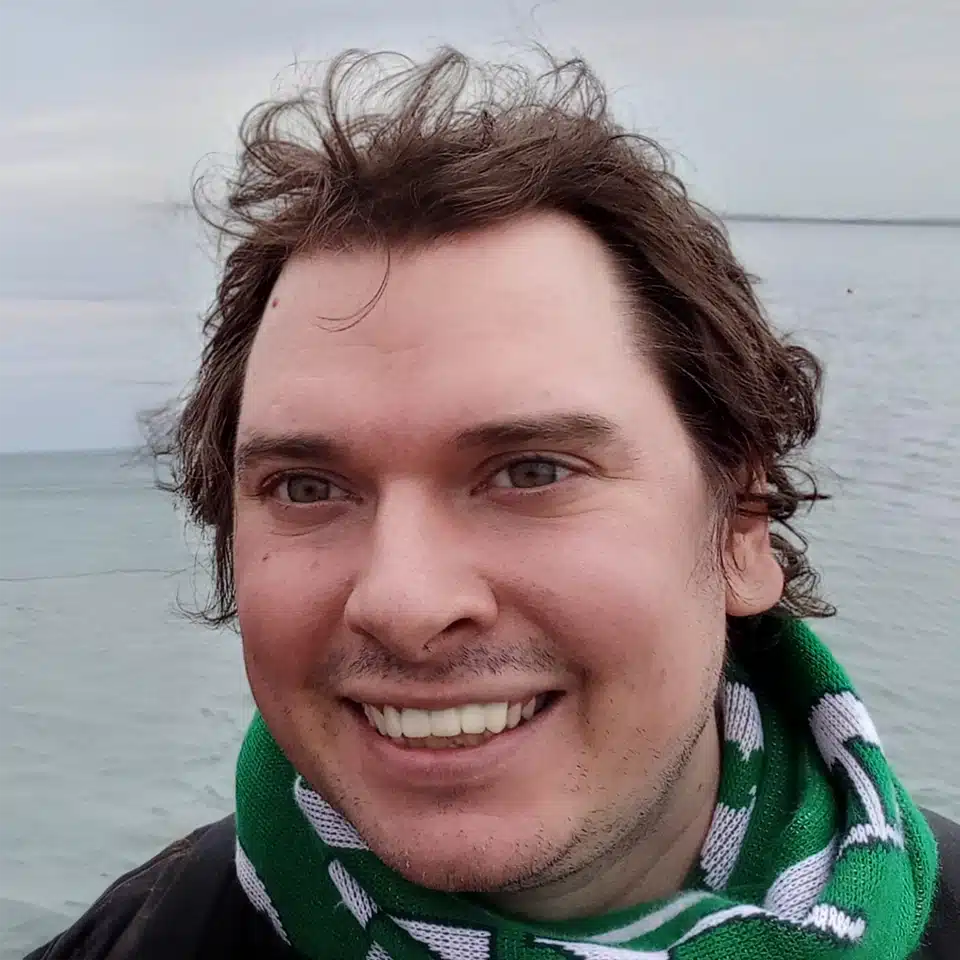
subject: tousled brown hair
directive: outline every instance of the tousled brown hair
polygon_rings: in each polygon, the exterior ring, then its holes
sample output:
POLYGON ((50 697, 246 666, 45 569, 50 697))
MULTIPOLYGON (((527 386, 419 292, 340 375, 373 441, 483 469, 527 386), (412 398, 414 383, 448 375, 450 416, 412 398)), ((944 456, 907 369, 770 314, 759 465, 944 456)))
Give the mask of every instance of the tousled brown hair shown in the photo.
POLYGON ((810 351, 775 334, 718 220, 690 199, 660 145, 613 122, 603 87, 584 62, 547 59, 546 70, 477 64, 455 50, 444 49, 423 65, 404 60, 393 70, 391 56, 346 52, 329 67, 322 85, 254 108, 241 123, 239 162, 222 203, 211 208, 198 184, 198 210, 230 246, 213 304, 204 318, 205 343, 198 375, 174 421, 153 435, 155 451, 167 455, 172 472, 169 486, 186 504, 189 516, 212 536, 214 589, 200 616, 211 623, 230 623, 236 612, 233 572, 233 459, 246 359, 270 294, 286 261, 300 252, 365 245, 389 250, 489 226, 538 210, 566 212, 590 227, 612 252, 636 301, 639 330, 696 445, 724 517, 736 510, 765 510, 772 520, 772 543, 785 576, 785 589, 774 613, 791 616, 827 616, 833 609, 817 595, 818 578, 806 558, 806 543, 790 524, 800 506, 822 498, 811 474, 793 463, 818 428, 822 368, 810 351))

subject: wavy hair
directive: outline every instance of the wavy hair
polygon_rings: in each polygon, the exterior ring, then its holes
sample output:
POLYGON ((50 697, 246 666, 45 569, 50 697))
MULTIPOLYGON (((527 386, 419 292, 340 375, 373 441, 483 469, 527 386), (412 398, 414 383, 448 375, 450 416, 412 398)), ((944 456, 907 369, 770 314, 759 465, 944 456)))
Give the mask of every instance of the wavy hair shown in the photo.
POLYGON ((796 461, 818 429, 822 370, 814 354, 774 331, 718 219, 691 200, 663 148, 652 139, 623 129, 612 118, 605 89, 583 60, 557 61, 544 52, 543 69, 478 63, 447 47, 421 65, 392 54, 344 53, 330 65, 321 84, 257 106, 241 122, 239 159, 222 201, 210 204, 202 180, 195 185, 194 204, 228 247, 215 299, 203 319, 205 344, 197 376, 180 406, 151 424, 152 449, 169 463, 169 486, 211 540, 214 585, 200 618, 217 625, 233 621, 237 612, 232 556, 234 447, 246 360, 273 287, 287 261, 299 252, 375 245, 387 251, 493 225, 538 210, 562 211, 589 226, 611 251, 636 302, 637 341, 651 355, 695 444, 723 519, 735 511, 761 510, 770 516, 773 547, 785 577, 785 589, 773 613, 794 617, 829 616, 834 609, 818 596, 818 578, 806 557, 806 542, 792 524, 798 509, 822 498, 812 474, 796 461))

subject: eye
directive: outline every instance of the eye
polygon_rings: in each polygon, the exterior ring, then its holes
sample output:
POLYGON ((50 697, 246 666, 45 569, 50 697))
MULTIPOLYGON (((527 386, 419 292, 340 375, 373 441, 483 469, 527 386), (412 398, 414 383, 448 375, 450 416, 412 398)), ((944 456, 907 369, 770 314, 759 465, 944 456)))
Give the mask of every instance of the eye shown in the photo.
POLYGON ((288 503, 298 505, 307 505, 330 501, 346 499, 348 493, 325 478, 308 474, 291 474, 281 478, 275 487, 281 499, 288 503))
POLYGON ((489 483, 493 487, 504 489, 526 489, 539 488, 552 485, 573 474, 573 470, 552 460, 541 458, 527 458, 514 461, 496 473, 489 483))

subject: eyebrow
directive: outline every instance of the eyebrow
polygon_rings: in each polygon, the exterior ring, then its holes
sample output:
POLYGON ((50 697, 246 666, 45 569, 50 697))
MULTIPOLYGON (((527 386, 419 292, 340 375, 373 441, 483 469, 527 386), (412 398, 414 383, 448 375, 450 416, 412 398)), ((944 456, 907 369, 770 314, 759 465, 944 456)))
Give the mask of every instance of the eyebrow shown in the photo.
MULTIPOLYGON (((560 412, 479 424, 459 432, 453 440, 454 446, 461 451, 541 443, 594 448, 625 442, 621 430, 615 422, 601 415, 583 412, 560 412)), ((254 432, 238 442, 234 457, 235 472, 238 478, 264 461, 283 460, 300 462, 345 463, 351 459, 347 446, 321 433, 266 433, 254 432)))
POLYGON ((478 425, 460 432, 454 441, 458 449, 465 450, 488 447, 499 447, 539 443, 591 447, 599 447, 623 442, 623 433, 614 421, 598 414, 583 412, 558 412, 538 416, 524 417, 478 425))
POLYGON ((325 435, 313 433, 252 433, 238 443, 234 456, 235 476, 240 477, 264 461, 283 460, 302 462, 343 462, 349 458, 345 446, 325 435))

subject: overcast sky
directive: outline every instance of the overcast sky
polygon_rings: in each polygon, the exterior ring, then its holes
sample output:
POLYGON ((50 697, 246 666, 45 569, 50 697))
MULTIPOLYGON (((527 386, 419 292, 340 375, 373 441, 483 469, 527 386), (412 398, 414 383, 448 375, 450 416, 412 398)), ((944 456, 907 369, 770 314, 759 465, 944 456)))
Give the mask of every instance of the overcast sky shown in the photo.
POLYGON ((185 200, 198 163, 232 155, 234 134, 242 112, 292 77, 288 64, 330 57, 344 47, 390 48, 416 54, 449 42, 479 55, 503 56, 507 44, 539 39, 559 53, 582 52, 610 84, 623 119, 681 153, 679 167, 700 199, 721 210, 826 215, 960 216, 960 2, 953 0, 561 0, 348 0, 0 0, 0 450, 112 447, 134 441, 133 413, 174 393, 191 373, 197 350, 196 316, 211 294, 212 269, 190 221, 168 215, 164 205, 185 200))

